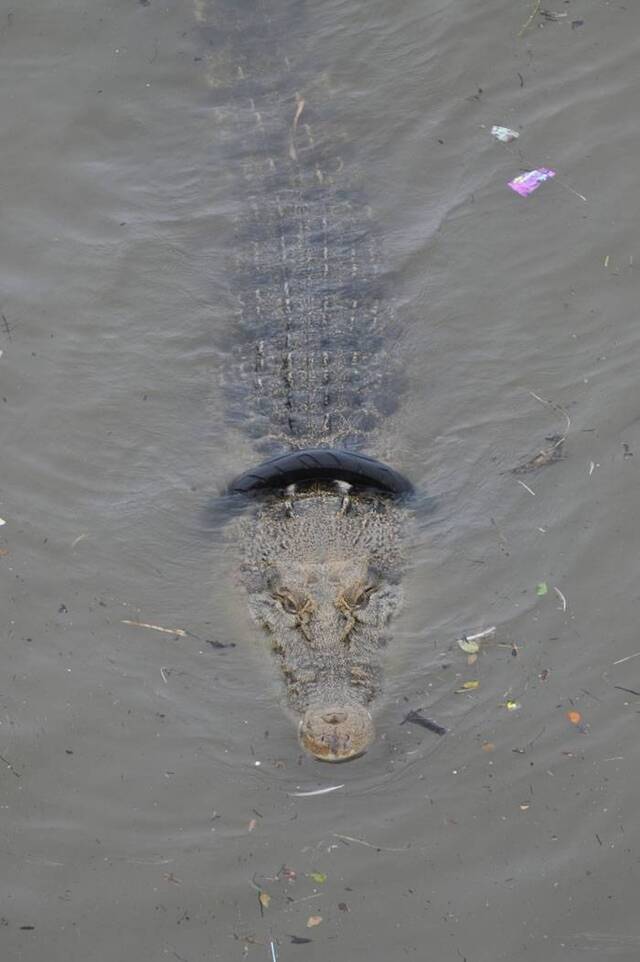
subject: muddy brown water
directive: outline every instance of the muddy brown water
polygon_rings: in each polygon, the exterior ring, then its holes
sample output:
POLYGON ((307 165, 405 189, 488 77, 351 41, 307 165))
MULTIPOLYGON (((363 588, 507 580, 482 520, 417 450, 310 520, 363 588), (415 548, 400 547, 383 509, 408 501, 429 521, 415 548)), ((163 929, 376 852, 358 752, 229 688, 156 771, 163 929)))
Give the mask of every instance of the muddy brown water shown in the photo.
POLYGON ((406 603, 394 626, 375 748, 361 760, 332 768, 300 755, 263 640, 251 622, 234 574, 237 547, 202 513, 208 497, 254 457, 251 440, 226 422, 222 387, 238 302, 226 269, 237 199, 224 147, 226 124, 203 52, 201 27, 212 9, 205 2, 26 0, 0 10, 2 170, 2 558, 3 637, 0 686, 2 958, 9 960, 352 960, 421 959, 476 962, 638 959, 640 656, 638 631, 640 426, 637 228, 640 212, 637 52, 640 11, 633 3, 573 0, 539 11, 529 0, 272 3, 294 69, 305 36, 305 69, 320 78, 380 228, 406 390, 375 446, 436 500, 432 513, 418 516, 407 550, 406 603), (566 426, 565 458, 536 473, 511 474, 566 426), (526 200, 505 186, 514 175, 543 164, 558 174, 526 200), (497 635, 470 666, 455 639, 493 625, 497 635), (418 707, 449 730, 443 738, 401 720, 418 707), (500 145, 489 134, 494 123, 520 130, 517 143, 500 145), (125 619, 187 629, 186 637, 128 626, 125 619), (297 798, 295 794, 340 785, 333 793, 297 798))

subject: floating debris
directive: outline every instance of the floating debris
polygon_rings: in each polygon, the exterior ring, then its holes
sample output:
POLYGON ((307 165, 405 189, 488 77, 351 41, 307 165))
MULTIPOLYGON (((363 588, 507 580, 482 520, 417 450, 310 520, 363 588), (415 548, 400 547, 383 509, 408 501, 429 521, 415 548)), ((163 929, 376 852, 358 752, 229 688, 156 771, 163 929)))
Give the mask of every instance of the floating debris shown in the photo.
POLYGON ((479 680, 471 680, 463 683, 461 687, 455 690, 454 693, 466 693, 466 692, 478 689, 480 684, 479 680))
POLYGON ((522 480, 518 480, 517 483, 519 484, 533 496, 536 496, 536 492, 529 486, 524 482, 522 480))
POLYGON ((308 928, 312 928, 317 926, 322 923, 323 919, 322 916, 314 915, 309 917, 306 924, 308 928))
POLYGON ((477 641, 469 641, 467 638, 457 639, 457 644, 462 650, 464 652, 470 655, 478 654, 480 647, 477 641))
POLYGON ((2 761, 12 773, 15 777, 19 778, 21 777, 20 773, 16 771, 12 764, 2 755, 0 755, 0 761, 2 761))
POLYGON ((562 610, 566 612, 567 608, 567 601, 566 596, 560 591, 561 590, 554 585, 553 589, 560 599, 562 604, 562 610))
POLYGON ((582 714, 578 711, 575 710, 566 712, 566 717, 573 725, 578 726, 582 723, 582 714))
POLYGON ((522 707, 520 702, 514 700, 510 700, 503 704, 508 711, 517 711, 522 707))
POLYGON ((491 129, 492 136, 497 140, 503 143, 509 143, 515 140, 520 136, 519 132, 503 126, 495 125, 491 129))
POLYGON ((258 897, 260 907, 261 915, 263 914, 265 909, 269 907, 271 900, 271 896, 267 893, 263 891, 260 891, 258 897))
POLYGON ((313 872, 309 874, 309 878, 318 883, 318 884, 322 884, 326 881, 328 876, 324 873, 320 872, 313 872))
POLYGON ((342 785, 329 786, 325 788, 303 792, 286 793, 291 797, 310 797, 330 793, 345 787, 343 783, 342 785))
POLYGON ((522 37, 528 28, 534 21, 539 12, 540 12, 542 0, 536 0, 529 17, 523 25, 519 31, 517 35, 518 38, 522 37))
POLYGON ((410 847, 400 848, 385 847, 373 844, 363 839, 346 835, 335 833, 333 833, 333 836, 347 843, 356 843, 380 852, 406 853, 410 847))
POLYGON ((540 597, 545 596, 548 592, 548 588, 547 583, 543 581, 537 584, 536 589, 536 595, 540 597))
POLYGON ((446 734, 447 729, 430 719, 426 718, 420 714, 420 710, 411 710, 400 723, 401 725, 407 723, 407 722, 419 725, 441 736, 446 734))
POLYGON ((496 625, 479 632, 472 634, 464 634, 461 639, 457 639, 457 643, 462 650, 468 654, 477 654, 480 649, 478 642, 492 637, 496 631, 496 625))
POLYGON ((560 435, 551 435, 545 439, 550 442, 549 446, 543 448, 527 461, 515 467, 512 471, 513 474, 522 474, 532 472, 540 468, 558 461, 565 458, 563 447, 567 437, 560 435))
POLYGON ((613 665, 618 665, 635 658, 640 656, 640 651, 630 655, 613 662, 613 665))
POLYGON ((124 619, 121 623, 131 626, 153 630, 163 633, 169 634, 180 637, 186 637, 187 633, 184 629, 178 628, 169 628, 153 624, 140 622, 134 620, 124 619))
POLYGON ((550 169, 542 167, 542 168, 532 170, 518 176, 509 182, 508 185, 512 190, 524 197, 528 196, 534 192, 544 182, 556 176, 556 172, 550 169))

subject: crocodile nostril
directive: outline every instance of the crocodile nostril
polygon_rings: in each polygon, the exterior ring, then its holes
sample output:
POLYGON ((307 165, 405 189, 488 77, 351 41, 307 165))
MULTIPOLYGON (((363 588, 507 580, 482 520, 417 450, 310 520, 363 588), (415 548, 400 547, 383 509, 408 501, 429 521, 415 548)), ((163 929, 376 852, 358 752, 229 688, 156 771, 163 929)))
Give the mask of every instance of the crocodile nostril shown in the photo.
POLYGON ((327 724, 336 725, 340 724, 346 721, 348 715, 344 712, 333 712, 322 715, 322 718, 327 724))

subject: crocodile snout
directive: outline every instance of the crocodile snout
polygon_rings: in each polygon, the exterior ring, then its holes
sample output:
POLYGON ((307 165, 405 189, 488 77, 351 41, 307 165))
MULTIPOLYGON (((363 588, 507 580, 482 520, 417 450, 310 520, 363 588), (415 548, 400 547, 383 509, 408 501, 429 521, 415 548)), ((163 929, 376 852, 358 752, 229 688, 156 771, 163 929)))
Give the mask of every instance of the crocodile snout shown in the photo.
POLYGON ((354 758, 364 753, 374 739, 374 725, 370 714, 364 707, 357 705, 328 705, 308 709, 301 720, 299 733, 301 742, 304 748, 317 758, 324 761, 338 762, 354 758))

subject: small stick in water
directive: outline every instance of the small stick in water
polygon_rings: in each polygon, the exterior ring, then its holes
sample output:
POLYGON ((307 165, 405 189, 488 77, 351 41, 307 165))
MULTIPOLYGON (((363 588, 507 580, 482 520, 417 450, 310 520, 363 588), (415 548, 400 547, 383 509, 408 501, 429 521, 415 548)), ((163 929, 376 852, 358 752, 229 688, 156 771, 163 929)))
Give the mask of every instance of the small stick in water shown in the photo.
POLYGON ((473 634, 467 634, 463 636, 463 640, 468 641, 476 641, 492 636, 496 631, 496 626, 492 626, 480 632, 473 634))
POLYGON ((147 623, 139 622, 139 621, 124 619, 121 623, 131 626, 149 629, 181 637, 185 637, 188 633, 184 629, 178 628, 169 628, 147 623))
POLYGON ((296 93, 296 99, 297 107, 293 122, 293 129, 295 130, 301 115, 304 109, 305 101, 300 95, 296 93))
POLYGON ((440 736, 445 735, 448 730, 434 721, 425 717, 420 714, 420 710, 411 710, 400 723, 402 725, 408 722, 416 724, 429 730, 440 736))
POLYGON ((344 788, 344 784, 341 784, 310 791, 302 792, 286 793, 291 797, 310 797, 329 793, 344 788))

